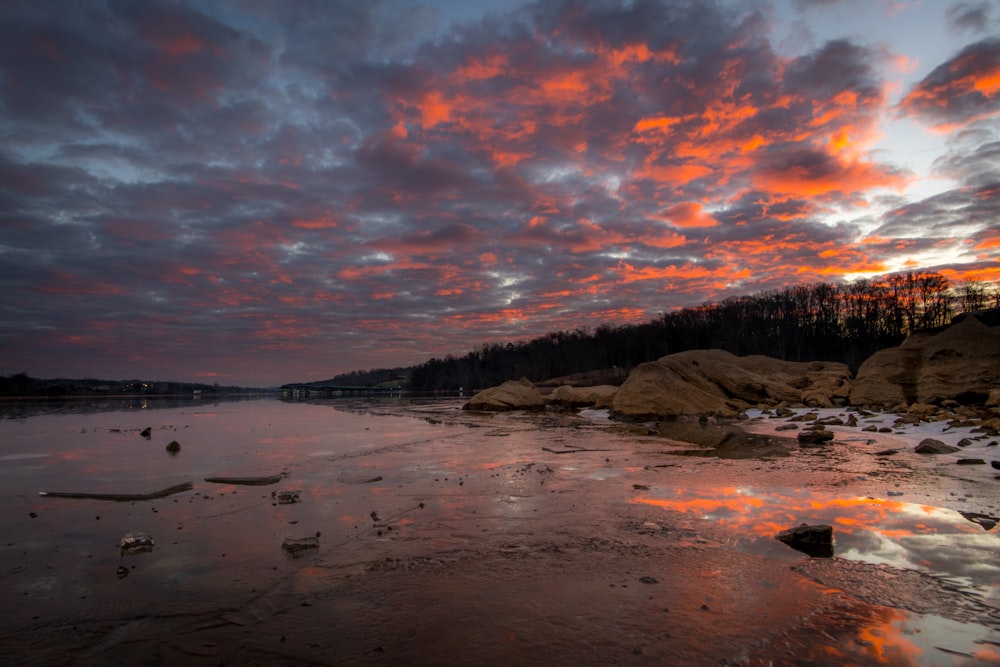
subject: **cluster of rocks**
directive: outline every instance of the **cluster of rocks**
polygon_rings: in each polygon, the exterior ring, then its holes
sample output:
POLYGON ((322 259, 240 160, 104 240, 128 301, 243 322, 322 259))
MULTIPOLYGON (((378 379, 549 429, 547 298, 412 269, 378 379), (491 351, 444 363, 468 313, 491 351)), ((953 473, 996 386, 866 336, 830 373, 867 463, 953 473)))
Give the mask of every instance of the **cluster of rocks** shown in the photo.
MULTIPOLYGON (((862 424, 869 419, 880 419, 878 414, 862 409, 849 408, 847 413, 822 417, 815 411, 798 414, 786 408, 762 411, 762 418, 783 419, 787 422, 777 427, 776 431, 798 431, 797 440, 800 447, 813 447, 825 445, 834 440, 837 434, 826 427, 834 426, 858 427, 861 431, 889 433, 923 421, 920 416, 908 413, 897 416, 891 427, 883 424, 862 424), (799 431, 799 422, 804 427, 799 431)), ((941 409, 932 416, 938 419, 948 419, 947 428, 959 428, 970 427, 970 437, 963 438, 955 445, 949 445, 932 438, 925 438, 912 450, 919 454, 948 454, 957 452, 973 444, 975 440, 983 440, 1000 435, 996 418, 984 420, 962 418, 941 409)), ((986 464, 983 459, 959 459, 958 463, 969 464, 977 463, 986 464)), ((883 455, 894 454, 896 449, 878 453, 883 455)), ((992 440, 989 445, 998 445, 997 440, 992 440)))
MULTIPOLYGON (((759 355, 740 357, 719 349, 685 351, 636 366, 621 386, 605 385, 593 387, 560 386, 547 396, 528 380, 511 381, 476 394, 463 406, 469 410, 544 410, 550 407, 591 407, 608 409, 614 418, 626 421, 670 419, 685 415, 736 416, 749 408, 840 407, 849 405, 898 413, 911 422, 946 420, 984 426, 987 432, 1000 432, 1000 327, 989 327, 973 316, 966 316, 942 331, 912 334, 899 347, 882 350, 865 361, 854 378, 846 365, 833 362, 790 362, 759 355)), ((812 428, 816 443, 830 439, 830 432, 812 428)))

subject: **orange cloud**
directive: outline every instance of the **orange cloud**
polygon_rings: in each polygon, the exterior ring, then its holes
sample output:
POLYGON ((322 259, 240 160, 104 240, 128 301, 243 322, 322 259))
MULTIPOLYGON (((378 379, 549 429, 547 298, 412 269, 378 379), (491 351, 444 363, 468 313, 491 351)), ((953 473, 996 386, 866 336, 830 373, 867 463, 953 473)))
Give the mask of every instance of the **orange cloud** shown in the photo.
POLYGON ((790 164, 779 167, 763 166, 751 173, 750 177, 754 185, 763 190, 806 198, 828 195, 833 193, 848 194, 867 191, 877 187, 902 189, 908 181, 904 176, 892 173, 874 164, 860 160, 840 160, 832 157, 824 158, 820 157, 811 163, 790 164))
POLYGON ((509 56, 503 53, 493 53, 484 55, 470 55, 464 65, 456 69, 452 76, 452 80, 458 84, 486 80, 499 76, 509 69, 510 65, 509 56))
POLYGON ((718 221, 705 213, 703 205, 697 202, 684 202, 667 208, 660 214, 662 219, 677 227, 686 228, 695 228, 714 227, 718 225, 718 221))
POLYGON ((423 99, 417 104, 420 113, 421 125, 424 129, 429 129, 439 124, 451 121, 453 106, 445 100, 443 95, 440 91, 432 90, 424 94, 423 99))
POLYGON ((977 120, 992 116, 1000 110, 1000 40, 988 39, 969 45, 953 58, 939 66, 912 88, 899 105, 900 110, 907 114, 928 120, 940 131, 952 131, 977 120))

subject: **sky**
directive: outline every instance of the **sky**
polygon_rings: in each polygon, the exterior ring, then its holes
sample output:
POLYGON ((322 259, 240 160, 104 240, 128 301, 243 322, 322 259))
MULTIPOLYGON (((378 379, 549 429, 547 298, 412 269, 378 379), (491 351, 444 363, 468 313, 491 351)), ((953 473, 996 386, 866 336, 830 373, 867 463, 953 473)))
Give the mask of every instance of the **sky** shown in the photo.
POLYGON ((504 0, 142 0, 8 0, 0 6, 0 375, 191 381, 259 386, 323 379, 352 370, 413 365, 495 342, 526 340, 551 332, 648 321, 674 309, 806 283, 846 281, 900 271, 938 271, 953 281, 1000 281, 1000 6, 981 0, 549 0, 527 3, 504 0))

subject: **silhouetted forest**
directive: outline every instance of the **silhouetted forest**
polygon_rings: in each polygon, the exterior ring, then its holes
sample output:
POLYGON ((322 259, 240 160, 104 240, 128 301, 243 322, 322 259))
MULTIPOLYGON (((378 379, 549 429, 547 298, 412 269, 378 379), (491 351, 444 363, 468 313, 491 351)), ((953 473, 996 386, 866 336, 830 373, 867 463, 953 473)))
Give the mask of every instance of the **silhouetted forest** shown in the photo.
POLYGON ((192 394, 196 392, 206 395, 237 394, 255 390, 234 386, 222 386, 215 384, 130 380, 119 381, 88 378, 78 379, 42 379, 30 377, 25 372, 7 376, 0 376, 0 396, 13 397, 38 397, 57 398, 75 396, 169 396, 192 394))
POLYGON ((839 284, 822 283, 797 286, 668 312, 645 324, 601 325, 594 330, 558 331, 526 342, 485 344, 461 357, 434 358, 410 370, 409 388, 418 391, 452 391, 460 387, 473 391, 523 377, 536 381, 602 369, 627 369, 665 355, 692 349, 721 348, 738 355, 761 354, 792 361, 841 361, 855 371, 866 358, 882 348, 898 345, 910 332, 947 325, 955 314, 1000 306, 1000 285, 969 280, 955 287, 944 275, 932 272, 909 272, 839 284))

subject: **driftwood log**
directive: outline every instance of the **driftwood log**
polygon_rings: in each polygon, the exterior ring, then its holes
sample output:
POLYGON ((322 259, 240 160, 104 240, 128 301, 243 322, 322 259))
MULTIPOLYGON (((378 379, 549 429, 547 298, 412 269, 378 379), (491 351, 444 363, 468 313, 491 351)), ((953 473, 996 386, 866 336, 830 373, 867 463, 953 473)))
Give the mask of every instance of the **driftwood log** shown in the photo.
POLYGON ((64 492, 39 492, 39 496, 61 498, 90 499, 123 502, 153 500, 190 490, 194 487, 191 482, 187 482, 150 493, 140 494, 110 493, 64 492))
POLYGON ((278 475, 250 477, 209 477, 205 478, 206 482, 223 484, 246 485, 268 485, 275 484, 281 481, 286 476, 283 474, 276 474, 278 475))

